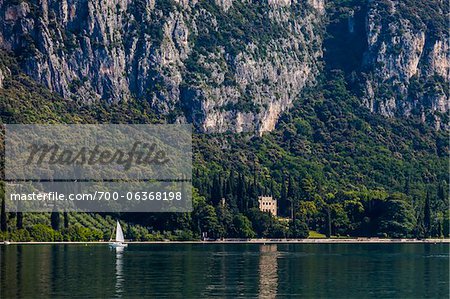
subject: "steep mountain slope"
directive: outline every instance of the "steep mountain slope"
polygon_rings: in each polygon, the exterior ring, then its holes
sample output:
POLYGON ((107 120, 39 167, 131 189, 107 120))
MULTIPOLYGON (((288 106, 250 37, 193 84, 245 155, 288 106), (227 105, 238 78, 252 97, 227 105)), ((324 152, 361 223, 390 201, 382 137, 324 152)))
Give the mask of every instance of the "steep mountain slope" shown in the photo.
POLYGON ((99 101, 116 102, 133 98, 148 102, 156 111, 171 121, 192 121, 202 132, 253 131, 263 132, 273 130, 281 114, 288 109, 306 87, 315 84, 323 65, 331 69, 337 66, 351 74, 362 104, 371 111, 389 117, 398 116, 415 117, 431 123, 438 129, 447 127, 449 68, 448 29, 444 20, 449 10, 443 1, 337 0, 327 2, 326 8, 323 0, 293 1, 279 0, 257 1, 231 0, 224 1, 124 0, 92 1, 82 0, 5 0, 0 2, 0 46, 17 54, 24 73, 66 98, 88 103, 99 101), (322 48, 327 52, 322 60, 322 48), (336 40, 330 43, 330 36, 336 40))
POLYGON ((343 69, 347 72, 348 78, 354 84, 353 89, 359 96, 363 105, 371 111, 387 117, 412 117, 433 124, 437 130, 448 127, 449 93, 450 69, 449 63, 450 59, 448 22, 449 8, 444 1, 418 1, 414 0, 400 1, 368 1, 352 0, 350 1, 332 1, 328 11, 331 21, 326 30, 332 38, 325 41, 325 59, 327 67, 343 69))
POLYGON ((1 31, 1 46, 19 55, 25 73, 67 99, 71 98, 89 102, 104 100, 111 102, 136 98, 150 102, 159 113, 170 116, 172 120, 188 120, 197 124, 200 129, 206 132, 272 130, 280 114, 287 109, 305 85, 314 81, 318 71, 318 60, 321 55, 321 17, 324 5, 319 1, 291 3, 284 1, 271 1, 267 3, 238 1, 225 1, 215 3, 211 1, 173 1, 169 0, 149 1, 142 0, 134 1, 47 1, 2 1, 0 8, 1 31))
POLYGON ((321 0, 299 1, 274 0, 264 1, 225 0, 219 1, 113 0, 0 0, 0 72, 0 123, 120 123, 191 122, 198 128, 194 136, 194 209, 192 213, 163 215, 146 213, 121 215, 122 219, 144 225, 151 231, 180 231, 183 238, 199 237, 204 230, 214 236, 297 236, 298 223, 293 221, 291 226, 255 211, 258 195, 271 194, 280 199, 280 213, 296 215, 309 224, 300 225, 329 235, 436 236, 449 235, 445 220, 449 218, 447 189, 449 140, 448 119, 448 28, 444 25, 448 9, 442 1, 332 0, 325 6, 321 0), (225 197, 226 209, 218 203, 225 197))
MULTIPOLYGON (((411 226, 416 229, 415 236, 423 236, 423 215, 425 198, 430 198, 430 226, 434 235, 441 235, 444 219, 448 219, 447 181, 448 173, 448 131, 436 131, 428 125, 413 120, 391 119, 372 114, 360 104, 359 99, 351 93, 351 87, 345 80, 344 72, 332 71, 315 87, 304 91, 303 96, 288 113, 284 113, 274 131, 257 136, 251 133, 229 134, 194 134, 194 166, 193 183, 199 192, 194 198, 201 203, 189 214, 151 214, 144 213, 121 215, 126 222, 144 225, 148 231, 168 231, 187 230, 187 235, 179 231, 180 238, 193 238, 192 232, 199 236, 199 222, 202 229, 218 234, 217 227, 224 226, 228 236, 250 236, 234 232, 232 227, 210 223, 214 221, 221 197, 225 199, 229 209, 227 217, 241 217, 238 213, 245 213, 251 220, 258 236, 281 237, 283 232, 257 229, 273 220, 259 217, 248 209, 255 205, 256 195, 271 193, 280 201, 281 211, 286 214, 286 204, 293 199, 308 212, 315 213, 310 220, 310 228, 326 233, 328 227, 324 218, 329 207, 334 211, 331 217, 333 234, 374 235, 384 232, 379 222, 386 199, 393 191, 406 193, 402 200, 407 202, 408 215, 415 215, 418 220, 397 236, 412 236, 411 226), (353 205, 364 206, 364 214, 359 207, 356 213, 345 210, 353 205), (285 191, 294 189, 290 196, 285 191), (382 206, 373 210, 374 205, 382 206)), ((0 123, 147 123, 160 122, 159 116, 152 114, 150 106, 133 100, 116 104, 97 103, 81 105, 64 99, 35 82, 23 73, 10 55, 0 52, 0 68, 6 70, 0 94, 0 123)), ((33 223, 44 223, 38 219, 49 217, 37 214, 24 216, 33 223)), ((155 236, 145 236, 129 235, 133 238, 151 239, 155 236)), ((10 216, 10 225, 14 227, 15 219, 10 216)), ((448 226, 443 231, 448 234, 448 226)))
POLYGON ((428 116, 437 128, 448 127, 447 118, 441 123, 440 117, 449 110, 449 98, 448 85, 450 78, 450 57, 448 29, 448 5, 443 1, 424 2, 420 1, 388 1, 371 3, 368 14, 367 27, 368 49, 364 62, 371 74, 367 77, 365 95, 365 105, 372 111, 376 111, 386 116, 417 114, 424 120, 428 116))

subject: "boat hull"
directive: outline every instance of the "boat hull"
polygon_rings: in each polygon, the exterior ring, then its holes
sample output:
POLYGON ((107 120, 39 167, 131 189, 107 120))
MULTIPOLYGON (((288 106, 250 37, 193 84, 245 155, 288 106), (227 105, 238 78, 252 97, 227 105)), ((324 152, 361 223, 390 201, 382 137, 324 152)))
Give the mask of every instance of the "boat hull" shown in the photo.
POLYGON ((118 242, 110 242, 109 245, 112 248, 121 248, 126 247, 129 245, 124 243, 118 242))

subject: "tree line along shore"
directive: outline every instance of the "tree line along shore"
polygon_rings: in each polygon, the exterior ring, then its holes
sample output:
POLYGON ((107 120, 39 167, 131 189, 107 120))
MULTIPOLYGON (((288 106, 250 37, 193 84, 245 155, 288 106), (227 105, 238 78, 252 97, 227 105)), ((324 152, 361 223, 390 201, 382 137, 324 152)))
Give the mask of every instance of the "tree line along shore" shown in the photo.
MULTIPOLYGON (((338 238, 316 239, 308 239, 234 239, 214 240, 192 241, 172 241, 168 240, 162 241, 126 241, 127 244, 264 244, 262 245, 271 244, 368 244, 372 243, 385 244, 419 244, 423 243, 442 244, 450 244, 450 238, 442 239, 433 238, 427 239, 394 239, 372 238, 338 238)), ((7 245, 73 245, 96 244, 100 245, 108 243, 104 241, 90 241, 84 242, 70 241, 48 242, 37 242, 33 241, 27 242, 20 242, 0 241, 0 244, 7 245)))

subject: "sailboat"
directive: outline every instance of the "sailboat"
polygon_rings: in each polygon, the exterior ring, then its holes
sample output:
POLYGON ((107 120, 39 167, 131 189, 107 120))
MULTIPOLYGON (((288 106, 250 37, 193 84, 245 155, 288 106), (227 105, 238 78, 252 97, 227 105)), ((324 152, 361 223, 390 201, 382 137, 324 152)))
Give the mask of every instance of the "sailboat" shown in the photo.
POLYGON ((125 243, 124 242, 124 237, 122 229, 120 224, 119 221, 117 221, 115 239, 115 241, 112 241, 112 239, 110 239, 109 244, 110 247, 115 248, 126 247, 129 245, 125 243))

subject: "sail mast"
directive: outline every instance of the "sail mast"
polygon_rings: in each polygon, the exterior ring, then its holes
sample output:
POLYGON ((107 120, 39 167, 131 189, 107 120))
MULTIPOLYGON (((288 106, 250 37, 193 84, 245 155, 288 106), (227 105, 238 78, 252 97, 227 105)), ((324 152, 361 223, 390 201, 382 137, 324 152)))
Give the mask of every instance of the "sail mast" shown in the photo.
POLYGON ((109 241, 112 241, 113 239, 114 231, 114 227, 113 227, 111 232, 109 241))

